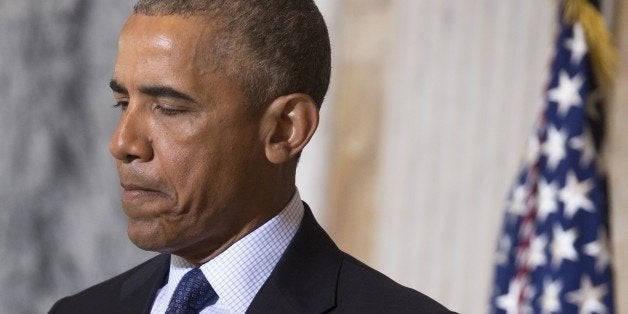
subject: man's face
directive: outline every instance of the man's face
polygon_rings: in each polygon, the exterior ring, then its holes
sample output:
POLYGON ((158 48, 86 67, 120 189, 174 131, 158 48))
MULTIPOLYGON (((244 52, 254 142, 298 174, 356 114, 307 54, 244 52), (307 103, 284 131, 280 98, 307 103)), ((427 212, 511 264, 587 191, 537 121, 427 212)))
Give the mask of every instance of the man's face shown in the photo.
POLYGON ((142 249, 164 252, 191 250, 196 246, 212 248, 224 243, 247 222, 247 211, 258 196, 256 188, 266 161, 258 116, 246 109, 244 93, 236 84, 217 71, 211 56, 207 54, 212 26, 198 17, 132 15, 120 34, 118 54, 111 84, 116 100, 122 111, 119 123, 110 141, 109 148, 116 161, 122 188, 122 206, 128 218, 128 234, 132 241, 142 249))

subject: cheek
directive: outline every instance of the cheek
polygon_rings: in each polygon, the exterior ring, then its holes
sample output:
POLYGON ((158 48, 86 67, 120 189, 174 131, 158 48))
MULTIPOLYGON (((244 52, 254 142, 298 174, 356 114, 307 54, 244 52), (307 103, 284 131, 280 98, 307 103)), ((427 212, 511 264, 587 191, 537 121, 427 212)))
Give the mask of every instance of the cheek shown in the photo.
MULTIPOLYGON (((257 164, 260 157, 256 156, 264 151, 259 148, 258 131, 250 123, 248 128, 243 128, 242 123, 226 120, 219 120, 212 124, 204 122, 203 127, 191 126, 184 123, 180 128, 170 127, 167 133, 162 133, 153 143, 155 154, 161 172, 161 177, 168 183, 175 197, 177 205, 176 212, 185 213, 199 219, 211 217, 225 211, 230 204, 237 203, 238 194, 246 193, 246 189, 252 189, 250 168, 257 164)), ((161 130, 167 129, 162 125, 161 130)))
POLYGON ((177 142, 172 139, 168 141, 155 142, 155 157, 163 179, 167 183, 177 202, 177 211, 190 212, 195 208, 209 206, 208 196, 221 195, 216 189, 220 187, 219 181, 220 173, 225 168, 217 144, 207 141, 203 142, 195 140, 177 142))
POLYGON ((155 136, 153 140, 153 146, 158 164, 162 169, 167 180, 176 187, 180 187, 186 184, 193 174, 203 168, 206 164, 211 162, 210 158, 214 153, 212 151, 214 146, 211 142, 211 136, 209 131, 195 125, 186 119, 175 119, 164 121, 156 121, 153 126, 155 136))

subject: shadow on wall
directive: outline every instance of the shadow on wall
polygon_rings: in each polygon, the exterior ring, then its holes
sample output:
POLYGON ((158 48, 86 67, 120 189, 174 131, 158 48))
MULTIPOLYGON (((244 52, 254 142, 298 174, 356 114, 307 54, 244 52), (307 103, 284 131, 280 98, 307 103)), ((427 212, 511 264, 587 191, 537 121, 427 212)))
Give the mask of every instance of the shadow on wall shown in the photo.
POLYGON ((117 176, 106 146, 109 135, 115 125, 118 113, 112 107, 113 99, 107 86, 115 56, 117 34, 131 8, 131 1, 98 0, 88 1, 72 0, 52 1, 23 0, 0 2, 0 94, 2 98, 0 157, 0 273, 0 308, 9 313, 46 312, 55 300, 115 274, 145 259, 148 254, 132 246, 126 236, 126 222, 119 205, 117 176))

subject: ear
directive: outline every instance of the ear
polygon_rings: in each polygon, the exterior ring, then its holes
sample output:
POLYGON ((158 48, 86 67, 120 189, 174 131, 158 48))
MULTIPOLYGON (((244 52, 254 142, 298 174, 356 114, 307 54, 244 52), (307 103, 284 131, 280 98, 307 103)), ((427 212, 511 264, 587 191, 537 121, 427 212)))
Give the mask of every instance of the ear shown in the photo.
POLYGON ((282 96, 276 99, 269 105, 262 118, 262 126, 266 157, 271 163, 278 164, 286 162, 291 160, 301 152, 313 135, 318 125, 319 119, 319 112, 317 107, 313 100, 309 95, 301 93, 296 93, 288 95, 282 96))

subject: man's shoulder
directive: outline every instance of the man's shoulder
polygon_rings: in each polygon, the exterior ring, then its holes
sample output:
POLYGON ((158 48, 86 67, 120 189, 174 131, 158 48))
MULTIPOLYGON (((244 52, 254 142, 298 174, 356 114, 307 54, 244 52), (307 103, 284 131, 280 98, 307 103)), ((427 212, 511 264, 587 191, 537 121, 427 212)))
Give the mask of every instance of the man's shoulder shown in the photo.
POLYGON ((448 309, 436 301, 421 293, 398 283, 346 253, 342 252, 342 263, 338 280, 337 302, 336 311, 340 312, 381 313, 452 313, 448 309))
POLYGON ((107 280, 90 287, 75 294, 61 299, 54 304, 49 313, 79 313, 88 310, 92 313, 109 313, 121 309, 122 302, 128 296, 135 293, 149 293, 152 291, 141 291, 152 285, 150 281, 155 279, 162 280, 163 275, 159 274, 168 263, 169 259, 169 255, 162 254, 152 258, 145 262, 125 272, 107 280))
POLYGON ((278 313, 303 312, 358 313, 452 313, 440 304, 422 293, 401 285, 379 272, 340 250, 329 236, 316 221, 309 207, 305 203, 305 210, 301 226, 271 277, 266 289, 260 290, 261 295, 254 304, 261 309, 255 313, 260 313, 269 308, 284 309, 276 303, 285 303, 282 298, 273 298, 278 295, 288 297, 291 311, 273 311, 278 313))

